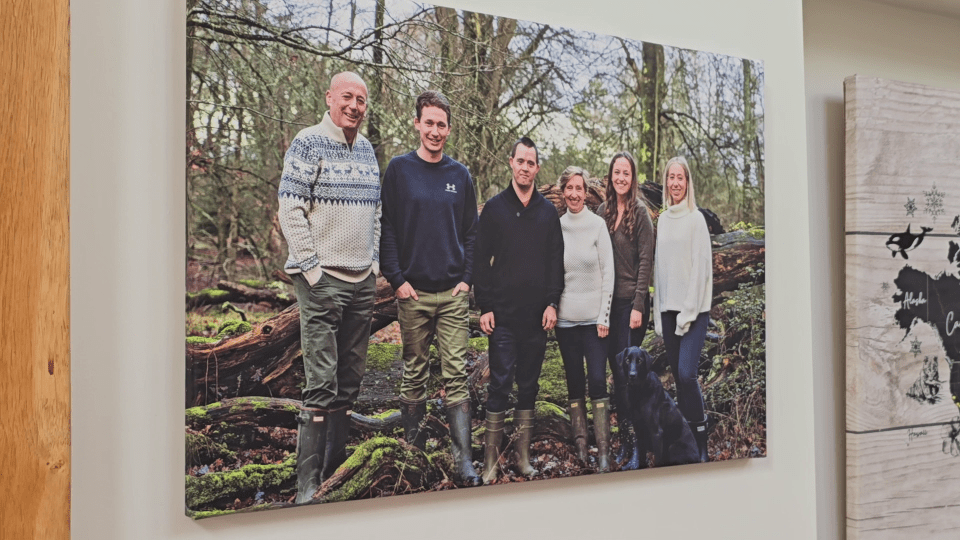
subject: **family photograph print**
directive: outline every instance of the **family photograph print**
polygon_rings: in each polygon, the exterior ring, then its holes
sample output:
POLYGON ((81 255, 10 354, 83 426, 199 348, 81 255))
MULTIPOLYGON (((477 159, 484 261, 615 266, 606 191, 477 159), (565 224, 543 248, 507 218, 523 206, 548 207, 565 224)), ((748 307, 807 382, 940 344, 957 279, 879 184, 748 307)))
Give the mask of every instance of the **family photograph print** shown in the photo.
POLYGON ((195 518, 294 506, 766 456, 766 385, 763 62, 404 0, 188 0, 186 76, 185 512, 195 518))

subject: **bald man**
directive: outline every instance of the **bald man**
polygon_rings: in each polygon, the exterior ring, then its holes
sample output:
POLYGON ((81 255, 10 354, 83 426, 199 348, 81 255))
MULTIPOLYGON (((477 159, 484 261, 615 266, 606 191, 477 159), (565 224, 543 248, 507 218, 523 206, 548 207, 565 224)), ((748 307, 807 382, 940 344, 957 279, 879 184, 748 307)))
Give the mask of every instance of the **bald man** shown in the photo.
POLYGON ((284 270, 292 275, 300 310, 302 352, 306 378, 299 420, 297 453, 298 503, 309 502, 321 483, 344 461, 349 419, 348 411, 357 397, 365 367, 378 269, 381 212, 379 170, 372 144, 358 132, 367 108, 367 86, 357 74, 347 71, 334 76, 326 93, 327 111, 319 124, 300 130, 286 153, 279 189, 279 221, 290 252, 284 270))

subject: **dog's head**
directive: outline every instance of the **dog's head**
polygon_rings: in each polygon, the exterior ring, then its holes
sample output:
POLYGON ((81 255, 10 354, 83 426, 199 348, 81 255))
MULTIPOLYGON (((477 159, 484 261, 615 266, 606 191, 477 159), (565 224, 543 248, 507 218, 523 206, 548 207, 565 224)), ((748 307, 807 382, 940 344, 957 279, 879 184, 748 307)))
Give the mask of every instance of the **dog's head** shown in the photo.
POLYGON ((617 355, 617 363, 628 384, 633 385, 645 380, 652 367, 652 359, 648 352, 641 348, 634 346, 625 349, 617 355))

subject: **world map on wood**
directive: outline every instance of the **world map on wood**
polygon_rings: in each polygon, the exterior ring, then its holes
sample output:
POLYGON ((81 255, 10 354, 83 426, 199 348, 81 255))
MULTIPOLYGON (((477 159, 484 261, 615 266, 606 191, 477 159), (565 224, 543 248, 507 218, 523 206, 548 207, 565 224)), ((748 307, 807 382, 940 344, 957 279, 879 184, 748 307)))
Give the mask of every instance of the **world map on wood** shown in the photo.
POLYGON ((960 272, 960 92, 936 89, 913 84, 857 76, 846 79, 846 235, 847 329, 846 347, 847 535, 849 539, 960 538, 960 272))

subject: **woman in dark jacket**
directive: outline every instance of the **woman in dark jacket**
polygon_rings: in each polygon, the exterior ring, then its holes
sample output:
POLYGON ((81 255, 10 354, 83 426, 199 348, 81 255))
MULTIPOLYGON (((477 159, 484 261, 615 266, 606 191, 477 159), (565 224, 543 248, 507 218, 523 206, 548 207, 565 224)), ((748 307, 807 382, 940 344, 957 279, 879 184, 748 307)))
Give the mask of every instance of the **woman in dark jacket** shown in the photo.
POLYGON ((620 467, 625 470, 636 469, 640 464, 635 437, 623 412, 628 406, 623 399, 625 391, 625 382, 616 364, 616 356, 628 346, 641 346, 649 318, 650 301, 649 288, 654 259, 655 239, 652 221, 639 193, 635 159, 629 152, 623 151, 614 155, 610 162, 605 201, 596 211, 605 221, 612 241, 614 256, 615 284, 610 320, 608 359, 614 376, 621 453, 617 457, 618 461, 629 460, 620 467))

